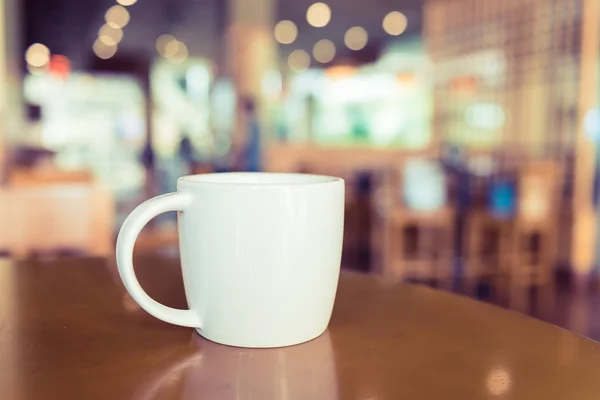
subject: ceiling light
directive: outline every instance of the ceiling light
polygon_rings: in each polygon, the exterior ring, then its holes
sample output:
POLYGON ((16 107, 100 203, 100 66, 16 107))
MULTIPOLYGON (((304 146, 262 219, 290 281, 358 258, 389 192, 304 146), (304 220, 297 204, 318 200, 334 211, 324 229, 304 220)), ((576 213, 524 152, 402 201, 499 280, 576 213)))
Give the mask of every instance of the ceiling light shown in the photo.
POLYGON ((28 65, 39 68, 44 66, 48 64, 50 60, 50 51, 47 46, 39 43, 33 43, 27 50, 25 54, 25 58, 28 65))
POLYGON ((177 43, 176 52, 173 56, 169 57, 169 61, 173 63, 177 63, 178 64, 183 62, 188 58, 189 54, 188 48, 187 47, 184 42, 176 41, 174 42, 170 42, 170 44, 173 43, 177 43))
POLYGON ((173 40, 166 44, 166 45, 164 49, 164 54, 162 55, 166 58, 170 58, 174 57, 179 53, 182 43, 177 40, 173 40))
POLYGON ((108 46, 116 46, 117 44, 117 42, 112 38, 108 36, 101 36, 97 39, 99 40, 103 43, 108 46))
POLYGON ((313 48, 313 56, 315 60, 321 63, 327 63, 333 60, 335 56, 336 50, 334 43, 330 40, 326 39, 322 39, 315 44, 313 48))
POLYGON ((130 19, 130 15, 126 8, 120 5, 115 5, 108 9, 105 15, 105 18, 108 25, 114 28, 122 28, 127 25, 130 19))
POLYGON ((168 34, 164 34, 160 36, 159 36, 156 41, 156 47, 157 51, 161 56, 165 57, 165 50, 168 44, 178 40, 172 35, 168 34))
POLYGON ((327 25, 331 19, 331 12, 330 8, 326 3, 318 2, 311 5, 308 9, 306 15, 307 20, 309 24, 315 27, 323 27, 327 25))
POLYGON ((406 30, 408 22, 406 16, 402 13, 397 11, 393 11, 386 15, 383 21, 383 27, 386 32, 391 35, 396 36, 400 35, 406 30))
POLYGON ((366 45, 368 41, 368 35, 366 30, 362 27, 356 26, 356 27, 349 28, 344 37, 344 42, 347 47, 352 50, 359 50, 363 49, 366 45))
POLYGON ((283 20, 276 24, 274 31, 274 36, 277 41, 282 44, 289 44, 293 43, 296 39, 298 34, 298 30, 296 25, 291 21, 287 20, 283 20))
POLYGON ((112 46, 106 44, 99 39, 98 39, 94 42, 93 49, 93 50, 97 57, 101 58, 102 59, 108 59, 112 57, 116 54, 117 50, 117 46, 116 45, 112 45, 112 46))
POLYGON ((115 28, 111 26, 104 24, 100 29, 98 35, 100 39, 104 42, 109 45, 113 45, 118 44, 122 40, 123 36, 123 31, 119 28, 115 28))
POLYGON ((310 56, 306 51, 302 50, 295 50, 289 54, 288 59, 288 65, 291 70, 295 72, 300 73, 305 72, 309 68, 310 64, 310 56))

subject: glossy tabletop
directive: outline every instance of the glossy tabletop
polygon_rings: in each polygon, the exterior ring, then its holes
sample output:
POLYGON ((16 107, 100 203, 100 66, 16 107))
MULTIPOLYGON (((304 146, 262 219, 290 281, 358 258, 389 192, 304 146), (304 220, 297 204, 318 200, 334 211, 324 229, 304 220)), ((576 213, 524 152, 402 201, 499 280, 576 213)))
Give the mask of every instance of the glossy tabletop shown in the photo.
MULTIPOLYGON (((386 284, 370 277, 347 273, 342 274, 333 317, 328 331, 316 340, 288 348, 251 350, 218 345, 201 338, 191 329, 175 327, 154 319, 136 306, 124 291, 112 263, 89 259, 67 259, 58 261, 17 263, 0 260, 0 399, 359 399, 597 399, 600 392, 600 344, 539 321, 505 310, 423 287, 386 284)), ((153 259, 140 259, 136 266, 142 284, 153 297, 169 305, 184 308, 185 304, 178 262, 153 259)))

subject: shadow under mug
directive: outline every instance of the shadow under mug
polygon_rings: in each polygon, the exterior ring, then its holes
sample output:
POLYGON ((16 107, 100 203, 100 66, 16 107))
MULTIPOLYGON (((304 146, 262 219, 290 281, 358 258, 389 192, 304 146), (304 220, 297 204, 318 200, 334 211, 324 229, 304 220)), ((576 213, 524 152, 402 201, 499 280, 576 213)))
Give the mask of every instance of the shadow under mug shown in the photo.
POLYGON ((339 178, 318 175, 261 173, 222 173, 188 176, 178 179, 177 192, 156 197, 140 204, 125 221, 117 238, 116 255, 119 274, 129 294, 142 308, 155 317, 172 324, 195 328, 200 335, 216 343, 244 347, 275 347, 292 345, 308 341, 323 333, 329 322, 335 298, 340 268, 343 233, 344 203, 344 181, 339 178), (139 233, 150 219, 166 211, 178 211, 179 236, 183 279, 189 310, 178 310, 160 304, 146 294, 135 276, 132 259, 134 244, 139 233))

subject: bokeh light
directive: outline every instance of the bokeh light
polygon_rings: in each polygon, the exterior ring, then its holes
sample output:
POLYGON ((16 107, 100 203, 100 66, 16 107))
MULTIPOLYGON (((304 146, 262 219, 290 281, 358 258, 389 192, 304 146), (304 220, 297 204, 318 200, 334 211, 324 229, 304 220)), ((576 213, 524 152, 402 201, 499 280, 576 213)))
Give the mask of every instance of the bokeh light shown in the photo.
POLYGON ((406 30, 408 22, 407 17, 402 13, 398 11, 393 11, 386 15, 383 21, 383 28, 389 35, 397 36, 401 34, 406 30))
POLYGON ((298 34, 298 30, 296 25, 291 21, 287 20, 283 20, 276 24, 274 31, 275 38, 279 43, 284 44, 289 44, 293 43, 296 39, 298 34))
POLYGON ((100 29, 98 35, 100 40, 104 43, 110 46, 113 46, 117 44, 122 40, 123 36, 123 32, 120 28, 116 28, 105 24, 100 29))
POLYGON ((185 43, 178 40, 172 35, 165 34, 158 37, 156 43, 156 48, 159 54, 170 61, 174 63, 180 63, 184 61, 188 58, 189 54, 189 50, 185 43))
POLYGON ((48 47, 40 43, 34 43, 28 48, 26 52, 25 57, 27 64, 35 68, 45 67, 50 61, 50 51, 48 47))
POLYGON ((112 38, 108 36, 100 36, 98 39, 106 45, 109 46, 116 46, 117 44, 117 42, 112 38))
POLYGON ((167 57, 171 63, 182 63, 187 59, 189 55, 189 51, 185 43, 179 41, 175 41, 171 42, 167 45, 166 54, 168 54, 171 56, 167 57), (169 47, 173 47, 174 53, 173 55, 170 55, 171 48, 170 50, 169 47))
POLYGON ((93 45, 93 50, 97 57, 104 59, 109 59, 115 55, 117 51, 117 45, 108 45, 102 41, 98 38, 93 45))
POLYGON ((289 54, 288 59, 288 65, 291 70, 297 73, 301 73, 306 71, 310 65, 310 56, 306 51, 302 50, 295 50, 289 54))
POLYGON ((160 36, 159 36, 156 41, 156 47, 157 51, 161 56, 166 57, 165 52, 166 49, 170 42, 175 42, 178 40, 172 35, 168 34, 164 34, 160 36))
POLYGON ((68 57, 59 54, 55 54, 51 56, 49 65, 48 65, 50 73, 55 76, 64 78, 68 77, 72 69, 71 61, 68 57))
POLYGON ((335 56, 336 51, 335 44, 330 40, 326 39, 322 39, 315 44, 313 48, 313 56, 315 60, 321 63, 327 63, 333 60, 335 56))
POLYGON ((115 5, 108 9, 105 15, 105 18, 108 25, 114 28, 122 28, 127 25, 130 19, 130 15, 126 8, 120 5, 115 5))
POLYGON ((130 6, 136 3, 138 1, 136 0, 117 0, 117 3, 123 6, 130 6))
POLYGON ((352 50, 359 50, 363 49, 366 45, 368 41, 368 34, 366 30, 359 26, 349 28, 344 37, 344 42, 347 47, 352 50))
POLYGON ((179 52, 182 45, 182 43, 177 40, 172 40, 166 44, 164 48, 163 55, 166 58, 172 58, 176 56, 179 52))
POLYGON ((330 8, 326 3, 318 2, 311 5, 308 9, 306 15, 307 20, 310 25, 316 27, 323 27, 327 25, 331 19, 331 12, 330 8))

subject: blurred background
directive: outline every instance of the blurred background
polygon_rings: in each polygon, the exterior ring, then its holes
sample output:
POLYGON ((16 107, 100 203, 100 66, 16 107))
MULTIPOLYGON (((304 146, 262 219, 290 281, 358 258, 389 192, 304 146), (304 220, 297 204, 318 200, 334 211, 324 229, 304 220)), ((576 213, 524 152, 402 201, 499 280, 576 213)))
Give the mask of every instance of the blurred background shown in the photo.
MULTIPOLYGON (((343 268, 373 274, 383 279, 429 285, 508 307, 600 339, 600 297, 597 293, 599 168, 596 145, 600 137, 599 81, 600 41, 600 6, 597 0, 375 0, 369 1, 251 0, 0 0, 0 255, 17 259, 80 256, 112 257, 116 232, 124 219, 142 200, 175 190, 176 178, 184 174, 231 171, 305 172, 341 176, 348 182, 343 268)), ((135 252, 155 257, 178 257, 176 216, 167 214, 153 221, 143 232, 135 252)))

